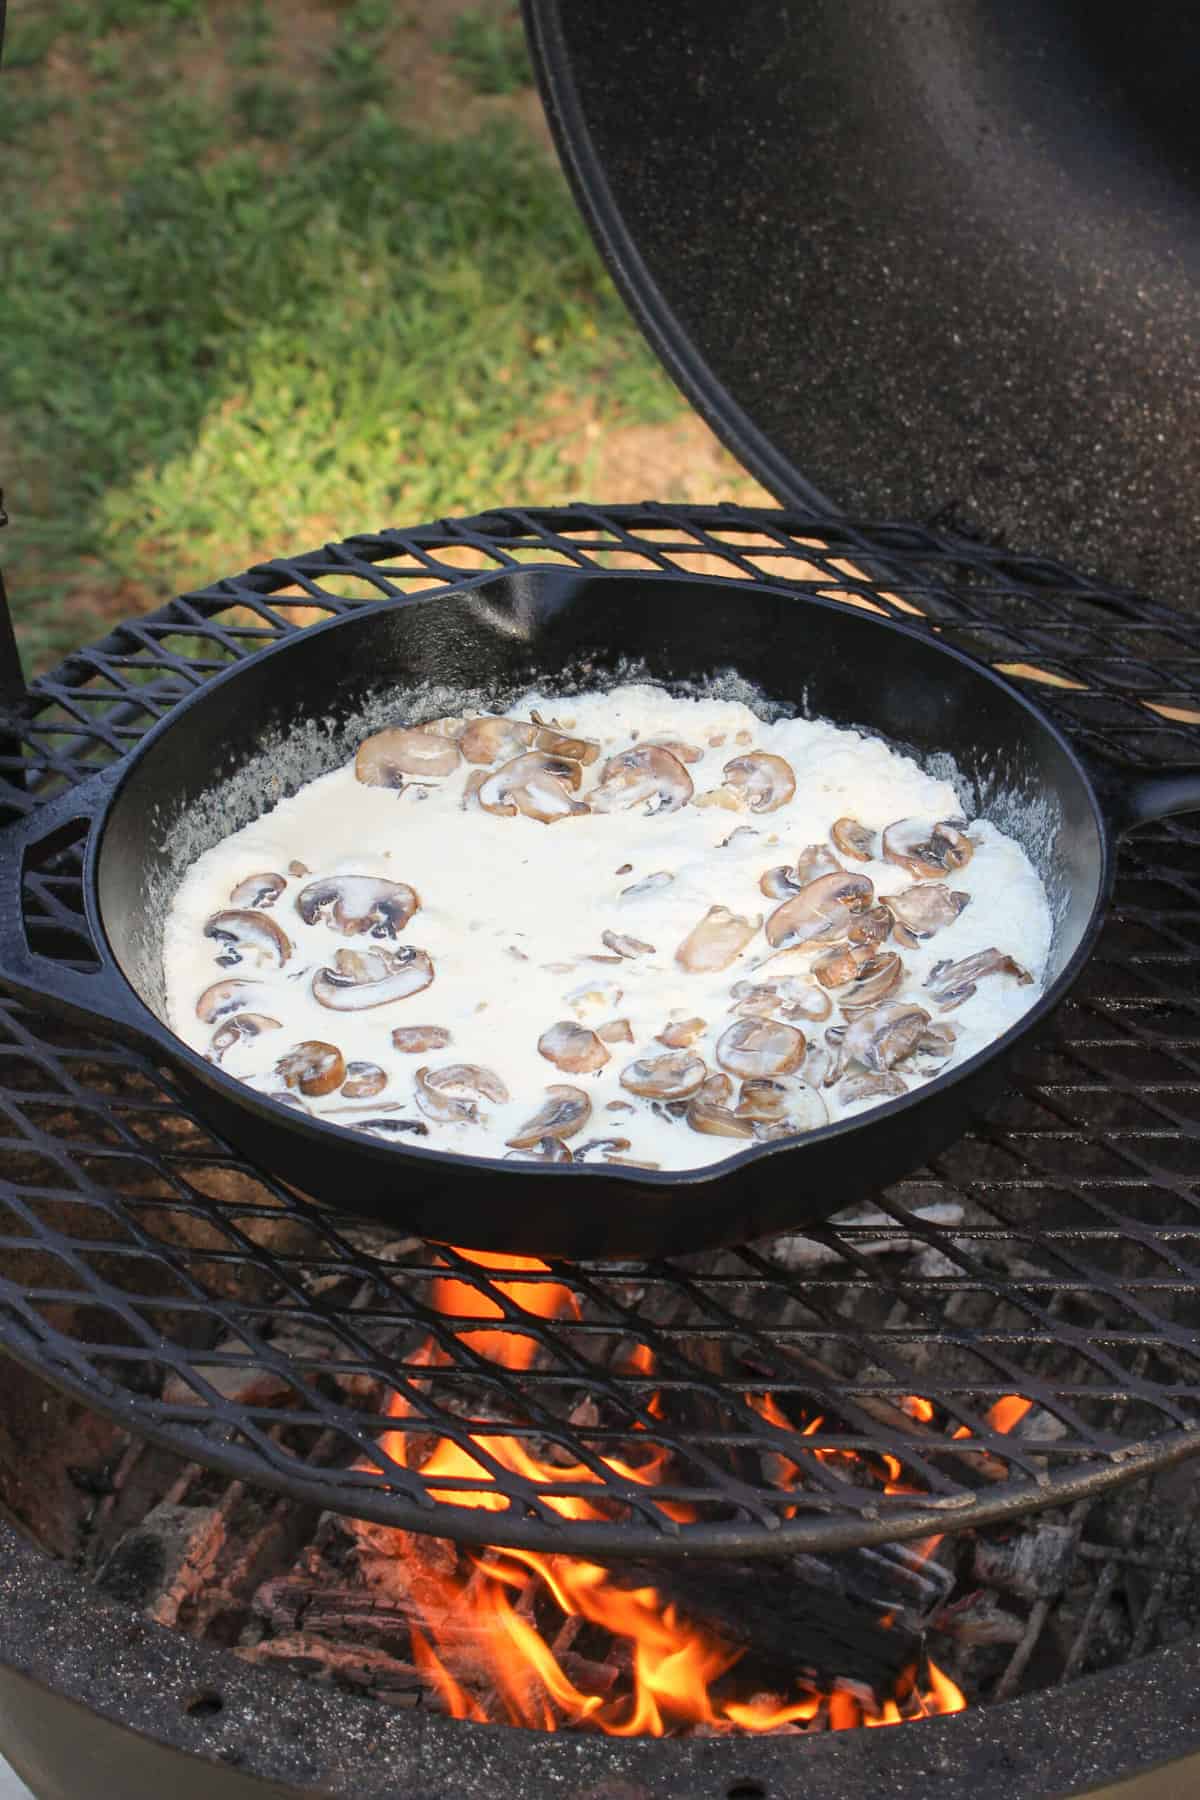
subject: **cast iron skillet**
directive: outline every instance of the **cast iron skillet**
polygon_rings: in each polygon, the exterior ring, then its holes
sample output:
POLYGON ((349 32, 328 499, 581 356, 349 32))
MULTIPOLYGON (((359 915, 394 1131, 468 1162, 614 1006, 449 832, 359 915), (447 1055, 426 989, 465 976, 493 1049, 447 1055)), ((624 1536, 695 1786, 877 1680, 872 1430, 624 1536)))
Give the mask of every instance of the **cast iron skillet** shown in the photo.
POLYGON ((378 606, 310 630, 219 677, 150 731, 132 755, 0 834, 0 987, 129 1038, 168 1065, 203 1119, 247 1156, 320 1201, 468 1247, 575 1257, 693 1251, 798 1226, 827 1215, 917 1166, 963 1131, 970 1111, 1001 1088, 1009 1059, 1070 990, 1094 943, 1112 884, 1115 835, 1137 823, 1200 806, 1200 770, 1136 776, 1088 767, 1036 707, 982 666, 917 630, 835 604, 715 579, 528 571, 485 577, 452 591, 378 606), (950 753, 965 779, 964 811, 990 818, 1022 840, 1046 883, 1057 918, 1047 990, 1021 1021, 986 1050, 910 1095, 788 1143, 753 1146, 712 1167, 668 1172, 516 1164, 382 1142, 279 1106, 238 1083, 182 1044, 161 1022, 161 933, 167 903, 184 866, 205 848, 353 753, 358 738, 387 719, 447 712, 456 695, 506 704, 528 685, 563 694, 640 674, 675 687, 730 669, 806 714, 869 729, 923 759, 950 753), (86 825, 85 915, 100 967, 86 974, 31 951, 21 912, 24 859, 76 833, 86 825))

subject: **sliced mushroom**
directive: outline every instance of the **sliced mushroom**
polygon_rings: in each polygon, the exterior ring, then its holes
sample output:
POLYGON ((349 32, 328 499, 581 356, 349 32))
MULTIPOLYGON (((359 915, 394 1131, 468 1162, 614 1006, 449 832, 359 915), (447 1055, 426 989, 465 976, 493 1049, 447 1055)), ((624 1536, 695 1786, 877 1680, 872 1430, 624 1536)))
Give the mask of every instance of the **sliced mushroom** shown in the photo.
POLYGON ((706 1076, 695 1096, 715 1105, 726 1105, 732 1097, 733 1083, 728 1075, 718 1070, 706 1076))
POLYGON ((488 1098, 499 1105, 511 1098, 503 1082, 491 1071, 474 1064, 456 1064, 434 1071, 424 1065, 415 1072, 415 1099, 420 1110, 437 1121, 448 1123, 476 1123, 480 1121, 479 1098, 488 1098))
POLYGON ((707 1027, 707 1023, 703 1018, 694 1017, 681 1021, 669 1022, 657 1036, 657 1041, 672 1049, 686 1049, 702 1036, 707 1027))
POLYGON ((457 741, 461 739, 467 729, 468 721, 461 715, 444 716, 422 723, 419 728, 422 732, 435 735, 457 741))
POLYGON ((718 843, 718 848, 723 849, 732 847, 740 840, 756 837, 760 835, 758 829, 747 825, 742 825, 737 827, 718 843))
POLYGON ((791 1082, 771 1079, 753 1079, 743 1083, 735 1112, 738 1116, 759 1122, 778 1122, 786 1118, 791 1091, 795 1084, 791 1082))
POLYGON ((286 878, 276 873, 263 873, 249 876, 235 886, 230 895, 230 902, 233 907, 241 909, 267 909, 273 906, 287 884, 286 878))
POLYGON ((510 1150, 504 1159, 517 1162, 538 1163, 569 1164, 574 1160, 570 1148, 559 1139, 552 1136, 545 1136, 526 1148, 510 1150))
POLYGON ((795 777, 790 765, 781 756, 761 751, 754 751, 732 759, 723 766, 724 783, 743 796, 751 811, 757 814, 772 812, 787 804, 795 794, 795 777))
POLYGON ((533 741, 533 748, 589 766, 598 759, 601 748, 599 742, 570 735, 554 721, 544 721, 535 710, 531 715, 537 729, 533 741))
POLYGON ((978 981, 991 973, 1011 974, 1021 985, 1031 984, 1034 976, 1008 955, 992 947, 955 962, 945 959, 935 964, 924 985, 934 990, 933 996, 942 1012, 955 1008, 973 995, 978 981))
POLYGON ((219 1064, 225 1053, 237 1043, 252 1041, 264 1032, 281 1028, 281 1021, 264 1014, 249 1012, 236 1014, 226 1018, 213 1035, 207 1055, 208 1059, 219 1064))
POLYGON ((655 946, 631 936, 606 929, 601 933, 601 941, 621 958, 631 959, 655 953, 655 946))
POLYGON ((869 1071, 846 1077, 839 1089, 839 1095, 844 1104, 851 1104, 864 1100, 877 1100, 902 1096, 908 1091, 907 1084, 901 1075, 889 1070, 883 1072, 869 1071))
POLYGON ((845 872, 826 844, 813 844, 801 851, 794 866, 783 865, 766 871, 760 879, 760 890, 770 898, 786 899, 794 896, 821 877, 845 872))
POLYGON ((479 799, 480 790, 488 778, 486 769, 476 768, 469 773, 463 787, 460 809, 465 812, 479 812, 484 810, 479 799))
POLYGON ((754 1120, 756 1137, 766 1139, 788 1136, 817 1129, 829 1122, 828 1110, 820 1094, 803 1080, 759 1080, 744 1082, 735 1114, 754 1120))
POLYGON ((930 1076, 940 1073, 952 1057, 957 1035, 953 1026, 947 1022, 929 1024, 919 1039, 914 1053, 923 1074, 930 1076))
POLYGON ((539 1053, 564 1071, 572 1073, 591 1073, 603 1067, 610 1060, 608 1051, 603 1042, 593 1030, 572 1021, 559 1021, 540 1036, 537 1046, 539 1053))
POLYGON ((693 796, 693 784, 683 764, 666 749, 652 744, 643 744, 622 752, 608 759, 604 765, 600 783, 589 796, 592 811, 604 813, 629 810, 644 803, 647 816, 677 811, 693 796))
POLYGON ((886 904, 879 903, 854 916, 848 928, 847 935, 850 942, 861 947, 874 947, 886 940, 893 928, 893 917, 886 904))
POLYGON ((307 925, 323 921, 345 937, 367 933, 378 939, 392 939, 405 928, 420 906, 420 897, 409 884, 368 875, 349 874, 319 879, 303 888, 296 898, 296 910, 307 925))
POLYGON ((852 818, 844 816, 838 819, 831 828, 830 836, 836 848, 844 855, 854 860, 866 862, 872 860, 876 853, 876 834, 852 818))
POLYGON ((730 993, 737 1003, 735 1010, 743 1017, 766 1017, 777 1013, 789 1022, 821 1022, 832 1012, 832 1001, 823 988, 792 978, 787 977, 759 984, 742 981, 735 984, 730 993))
POLYGON ((772 949, 785 949, 817 942, 833 941, 846 935, 853 915, 864 911, 871 905, 874 895, 873 882, 864 875, 839 872, 823 876, 810 883, 791 899, 784 902, 767 920, 766 935, 772 949))
POLYGON ((867 951, 858 951, 848 943, 835 945, 815 958, 812 964, 812 973, 821 986, 828 989, 838 989, 852 983, 858 975, 861 963, 871 954, 867 951))
POLYGON ((455 770, 460 760, 458 744, 452 739, 427 729, 411 727, 385 729, 365 739, 358 747, 355 762, 355 778, 364 785, 391 788, 403 788, 406 776, 428 779, 447 776, 455 770))
POLYGON ((648 1098, 673 1101, 688 1098, 700 1088, 708 1073, 703 1060, 684 1051, 675 1051, 660 1056, 639 1059, 627 1065, 620 1073, 620 1083, 626 1090, 648 1098))
POLYGON ((660 1162, 641 1159, 635 1159, 623 1156, 611 1154, 605 1154, 604 1158, 605 1164, 649 1171, 658 1171, 661 1167, 660 1162))
POLYGON ((743 794, 732 787, 723 786, 715 789, 704 791, 696 795, 693 802, 696 807, 702 809, 718 808, 730 812, 738 812, 743 811, 746 803, 743 794))
POLYGON ((349 1098, 371 1098, 381 1092, 387 1084, 387 1074, 381 1067, 368 1061, 355 1060, 346 1064, 345 1079, 341 1088, 342 1094, 349 1098))
POLYGON ((952 890, 943 883, 927 882, 886 898, 884 904, 894 920, 897 938, 909 948, 915 948, 918 942, 928 939, 955 920, 969 903, 970 895, 952 890))
POLYGON ((703 1099, 698 1096, 689 1101, 685 1115, 688 1126, 697 1133, 743 1139, 752 1139, 755 1134, 753 1125, 748 1119, 740 1118, 726 1107, 703 1099))
POLYGON ((689 973, 716 972, 729 966, 757 933, 762 924, 761 914, 750 918, 738 915, 721 905, 714 905, 675 950, 675 961, 689 973))
POLYGON ((499 816, 512 817, 518 813, 547 824, 588 812, 589 806, 573 800, 569 791, 578 788, 583 775, 578 762, 533 750, 508 761, 483 781, 476 794, 482 810, 499 816))
POLYGON ((227 978, 212 985, 201 994, 196 1003, 196 1015, 203 1022, 211 1024, 237 1013, 262 1011, 274 998, 271 988, 259 983, 237 978, 227 978))
POLYGON ((360 952, 340 948, 335 954, 333 967, 321 967, 314 975, 310 991, 319 1004, 336 1011, 357 1011, 401 1000, 428 987, 434 978, 434 966, 426 951, 410 946, 405 946, 394 951, 382 949, 360 952))
POLYGON ((561 1140, 571 1137, 581 1130, 591 1116, 592 1106, 590 1098, 579 1088, 562 1084, 548 1087, 546 1101, 534 1116, 530 1119, 506 1142, 509 1147, 521 1149, 531 1148, 541 1139, 549 1137, 561 1140))
POLYGON ((281 967, 290 957, 293 947, 290 940, 275 921, 264 913, 251 910, 225 910, 210 916, 204 928, 204 935, 223 947, 216 960, 222 967, 238 966, 245 958, 255 967, 281 967))
MULTIPOLYGON (((921 1007, 902 1001, 884 1003, 862 1014, 846 1027, 844 1035, 840 1040, 841 1063, 858 1063, 868 1070, 882 1072, 890 1069, 913 1053, 930 1021, 930 1015, 921 1007)), ((834 1079, 840 1078, 842 1068, 830 1072, 834 1079)), ((830 1085, 830 1074, 825 1082, 830 1085)))
POLYGON ((619 1113, 631 1112, 635 1110, 632 1103, 619 1100, 614 1100, 606 1103, 605 1110, 610 1112, 619 1113))
POLYGON ((416 1119, 387 1117, 372 1117, 360 1120, 345 1128, 367 1133, 385 1139, 395 1139, 405 1136, 428 1137, 428 1126, 422 1121, 416 1119))
POLYGON ((574 1161, 581 1163, 586 1162, 590 1156, 598 1154, 606 1157, 629 1150, 632 1146, 630 1139, 618 1136, 606 1138, 593 1138, 574 1149, 574 1161))
POLYGON ((288 866, 288 872, 291 877, 299 879, 309 875, 311 871, 308 866, 298 860, 292 860, 288 866))
POLYGON ((635 1037, 629 1019, 621 1018, 607 1022, 597 1028, 597 1035, 606 1043, 633 1043, 635 1037))
POLYGON ((665 871, 657 871, 645 877, 621 891, 618 898, 625 899, 640 898, 660 890, 673 883, 675 878, 672 872, 665 871))
POLYGON ((483 717, 470 720, 458 743, 459 751, 468 762, 479 765, 489 765, 512 759, 531 746, 536 735, 537 727, 527 721, 498 717, 483 717))
POLYGON ((973 853, 973 844, 956 823, 947 821, 930 824, 920 819, 906 818, 886 827, 882 836, 882 852, 884 860, 904 868, 918 880, 938 880, 966 866, 973 853))
POLYGON ((336 1046, 317 1040, 309 1040, 297 1044, 274 1064, 275 1072, 289 1089, 297 1089, 306 1096, 315 1097, 331 1093, 340 1086, 348 1071, 341 1052, 336 1046))
POLYGON ((449 1029, 434 1025, 417 1025, 396 1028, 392 1031, 391 1040, 393 1047, 403 1054, 421 1053, 446 1047, 452 1041, 449 1029))
POLYGON ((892 951, 869 956, 860 963, 849 992, 840 993, 839 1001, 847 1019, 852 1019, 862 1011, 874 1007, 895 991, 903 979, 904 967, 898 955, 892 951))
POLYGON ((665 749, 682 764, 692 764, 702 759, 705 751, 671 733, 660 733, 643 740, 645 744, 665 749))
POLYGON ((771 1020, 744 1018, 729 1026, 717 1042, 715 1053, 718 1064, 729 1073, 741 1079, 770 1078, 791 1073, 803 1062, 806 1049, 805 1033, 792 1026, 771 1020))

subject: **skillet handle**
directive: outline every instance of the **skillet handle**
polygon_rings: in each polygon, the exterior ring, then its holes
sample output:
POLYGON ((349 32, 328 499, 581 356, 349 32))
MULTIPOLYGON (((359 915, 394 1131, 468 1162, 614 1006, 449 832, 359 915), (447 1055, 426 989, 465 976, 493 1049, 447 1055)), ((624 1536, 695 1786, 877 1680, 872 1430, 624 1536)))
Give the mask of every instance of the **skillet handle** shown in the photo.
POLYGON ((1132 771, 1107 764, 1093 757, 1089 761, 1089 769, 1105 814, 1114 832, 1123 835, 1141 825, 1154 822, 1175 814, 1200 811, 1200 765, 1177 764, 1156 772, 1132 771))
POLYGON ((66 793, 58 794, 0 832, 0 990, 125 1038, 133 1037, 143 1044, 154 1035, 152 1015, 146 1012, 128 987, 99 933, 81 919, 63 927, 65 946, 89 947, 99 966, 92 972, 77 969, 32 949, 26 930, 22 887, 25 868, 32 852, 51 852, 69 842, 81 824, 86 826, 85 855, 121 769, 105 769, 66 793))

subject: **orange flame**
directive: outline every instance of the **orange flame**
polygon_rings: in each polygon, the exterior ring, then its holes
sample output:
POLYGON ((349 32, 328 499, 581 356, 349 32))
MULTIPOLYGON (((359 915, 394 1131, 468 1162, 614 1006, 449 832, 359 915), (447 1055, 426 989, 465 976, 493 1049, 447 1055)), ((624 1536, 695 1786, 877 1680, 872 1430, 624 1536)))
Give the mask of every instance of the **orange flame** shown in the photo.
MULTIPOLYGON (((745 1654, 709 1628, 691 1622, 652 1585, 622 1588, 605 1567, 577 1558, 495 1547, 465 1557, 466 1574, 423 1562, 419 1581, 407 1581, 403 1559, 417 1554, 407 1533, 394 1533, 395 1562, 371 1558, 372 1579, 392 1584, 414 1618, 410 1630, 413 1664, 453 1717, 481 1721, 491 1716, 473 1690, 490 1696, 511 1724, 546 1729, 583 1722, 612 1736, 664 1735, 692 1724, 720 1732, 881 1726, 932 1713, 962 1710, 967 1701, 952 1681, 929 1662, 927 1685, 918 1688, 913 1670, 877 1709, 861 1691, 842 1683, 825 1695, 802 1683, 794 1695, 757 1695, 749 1700, 717 1697, 714 1686, 745 1654), (534 1622, 534 1608, 544 1617, 553 1612, 599 1628, 632 1647, 633 1694, 619 1701, 576 1684, 534 1622)), ((598 1485, 606 1478, 590 1465, 542 1462, 516 1436, 478 1432, 472 1439, 476 1455, 441 1437, 419 1461, 421 1476, 465 1483, 463 1487, 428 1488, 433 1499, 492 1511, 507 1507, 487 1462, 537 1483, 547 1505, 571 1520, 603 1520, 602 1495, 551 1493, 546 1488, 598 1485)), ((505 1310, 467 1280, 449 1274, 434 1281, 432 1304, 457 1319, 503 1320, 505 1310)), ((477 1353, 515 1371, 530 1367, 537 1342, 509 1325, 505 1330, 468 1330, 457 1335, 477 1353)), ((575 1306, 570 1290, 557 1283, 507 1279, 494 1285, 512 1307, 541 1318, 556 1316, 575 1306)), ((625 1483, 655 1484, 661 1477, 670 1452, 647 1440, 645 1458, 635 1465, 610 1456, 596 1459, 625 1483)), ((891 1487, 903 1473, 896 1457, 863 1458, 856 1451, 813 1446, 811 1455, 866 1464, 869 1476, 891 1487)), ((537 1259, 459 1252, 480 1267, 540 1275, 550 1271, 537 1259)), ((745 1398, 767 1422, 795 1436, 796 1428, 769 1392, 745 1398)), ((380 1447, 400 1466, 412 1466, 410 1430, 384 1432, 380 1447)), ((417 1411, 403 1395, 394 1394, 387 1413, 419 1432, 417 1411)), ((652 1354, 642 1345, 628 1358, 627 1373, 652 1375, 652 1354)), ((801 1479, 800 1465, 776 1452, 790 1487, 801 1479)), ((444 1359, 432 1341, 413 1360, 433 1367, 444 1359)), ((695 1516, 689 1507, 656 1502, 680 1522, 695 1516)), ((375 1552, 389 1537, 372 1526, 368 1541, 375 1552)), ((657 1394, 643 1410, 652 1417, 662 1416, 657 1394)), ((818 1416, 800 1434, 810 1437, 823 1422, 818 1416)), ((913 1396, 909 1410, 933 1406, 913 1396)))
POLYGON ((989 1412, 987 1421, 994 1431, 1001 1434, 1009 1434, 1032 1407, 1033 1401, 1015 1394, 1008 1394, 998 1399, 989 1412))

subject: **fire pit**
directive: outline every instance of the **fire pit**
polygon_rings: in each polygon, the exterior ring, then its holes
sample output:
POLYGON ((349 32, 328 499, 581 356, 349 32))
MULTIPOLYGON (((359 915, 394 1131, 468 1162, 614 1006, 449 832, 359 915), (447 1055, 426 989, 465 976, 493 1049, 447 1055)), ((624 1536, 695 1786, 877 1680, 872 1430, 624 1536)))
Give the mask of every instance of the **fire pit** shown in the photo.
MULTIPOLYGON (((1191 964, 1195 832, 1177 819, 1142 831, 1124 851, 1116 907, 1085 981, 1003 1105, 963 1143, 853 1216, 787 1239, 655 1264, 558 1265, 442 1250, 316 1209, 196 1125, 160 1073, 134 1053, 12 1003, 0 1008, 0 1100, 7 1116, 0 1236, 0 1340, 15 1360, 0 1411, 0 1505, 59 1568, 7 1536, 0 1744, 43 1794, 68 1793, 87 1755, 120 1759, 119 1792, 259 1792, 256 1777, 305 1793, 514 1794, 553 1776, 567 1794, 732 1796, 978 1789, 981 1766, 1008 1792, 1058 1794, 1193 1749, 1189 1726, 1155 1696, 1188 1678, 1195 1651, 1200 1515, 1191 1458, 1200 1450, 1194 1131, 1200 1080, 1191 964), (88 1722, 63 1731, 63 1700, 88 1706, 88 1722)), ((41 683, 11 714, 4 801, 21 812, 123 751, 192 686, 286 631, 381 597, 393 600, 513 563, 688 570, 807 590, 919 621, 1027 683, 1077 741, 1131 762, 1196 756, 1195 628, 1169 611, 1060 569, 919 529, 728 509, 578 508, 499 514, 366 538, 262 566, 121 627, 41 683)), ((26 916, 41 951, 83 963, 76 848, 56 841, 25 875, 26 916)))

